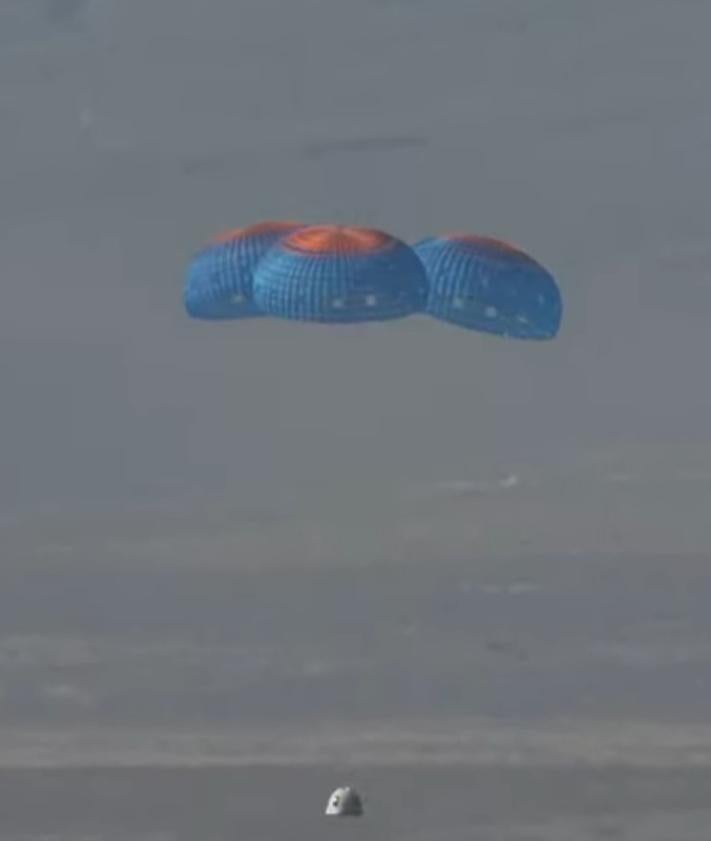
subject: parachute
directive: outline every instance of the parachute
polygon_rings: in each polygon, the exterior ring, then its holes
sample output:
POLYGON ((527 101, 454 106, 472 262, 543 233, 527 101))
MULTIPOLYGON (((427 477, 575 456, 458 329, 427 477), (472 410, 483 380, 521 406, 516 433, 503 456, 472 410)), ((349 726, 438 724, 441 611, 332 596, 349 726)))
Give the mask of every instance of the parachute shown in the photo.
POLYGON ((397 319, 423 310, 426 301, 427 281, 423 267, 411 248, 403 242, 380 230, 350 226, 323 225, 302 228, 284 237, 267 253, 255 272, 254 281, 254 304, 267 315, 294 320, 331 323, 349 323, 397 319))
POLYGON ((522 250, 498 239, 470 234, 448 234, 425 239, 412 246, 386 232, 372 228, 338 225, 307 225, 295 222, 268 221, 223 233, 195 255, 189 264, 184 292, 185 309, 192 318, 212 320, 241 319, 267 316, 286 320, 338 324, 393 320, 419 313, 473 331, 522 340, 547 340, 556 337, 562 320, 562 298, 552 274, 522 250))
POLYGON ((554 338, 560 327, 562 312, 561 296, 553 277, 531 257, 516 247, 496 239, 465 234, 454 234, 425 239, 413 247, 426 270, 428 279, 428 293, 425 311, 434 318, 469 329, 518 339, 541 340, 554 338))
POLYGON ((261 316, 261 311, 254 306, 252 296, 254 270, 268 250, 282 237, 301 227, 297 222, 265 221, 243 228, 228 231, 215 238, 196 254, 189 263, 184 291, 184 304, 187 312, 192 318, 213 320, 240 319, 261 316))

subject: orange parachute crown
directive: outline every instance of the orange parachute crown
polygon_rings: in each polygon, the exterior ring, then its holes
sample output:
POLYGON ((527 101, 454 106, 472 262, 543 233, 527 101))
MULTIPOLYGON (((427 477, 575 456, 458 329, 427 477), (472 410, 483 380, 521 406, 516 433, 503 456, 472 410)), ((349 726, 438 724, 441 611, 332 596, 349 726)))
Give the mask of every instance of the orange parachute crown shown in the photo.
POLYGON ((380 230, 355 226, 327 225, 305 226, 284 238, 282 247, 294 252, 312 255, 345 254, 353 255, 366 254, 382 250, 394 244, 394 238, 380 230))
POLYGON ((284 234, 289 233, 299 228, 301 224, 294 221, 284 221, 266 220, 246 227, 230 229, 219 234, 211 240, 212 244, 217 245, 233 241, 250 237, 256 237, 273 234, 284 234))

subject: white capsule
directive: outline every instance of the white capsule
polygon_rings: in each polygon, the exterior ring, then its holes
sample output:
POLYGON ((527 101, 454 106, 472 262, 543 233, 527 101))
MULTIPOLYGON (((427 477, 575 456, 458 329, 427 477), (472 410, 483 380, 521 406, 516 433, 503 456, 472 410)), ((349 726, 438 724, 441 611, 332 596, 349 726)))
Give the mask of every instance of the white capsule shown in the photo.
POLYGON ((330 796, 325 811, 325 815, 329 816, 348 817, 353 817, 362 816, 363 812, 363 808, 362 801, 358 793, 351 786, 344 786, 336 789, 330 796))

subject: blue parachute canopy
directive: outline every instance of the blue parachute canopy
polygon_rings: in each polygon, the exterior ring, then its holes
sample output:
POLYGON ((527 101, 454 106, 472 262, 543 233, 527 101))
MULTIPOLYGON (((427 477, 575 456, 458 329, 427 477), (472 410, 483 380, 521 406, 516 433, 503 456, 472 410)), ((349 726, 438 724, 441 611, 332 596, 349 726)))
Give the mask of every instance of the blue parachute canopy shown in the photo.
POLYGON ((426 239, 416 244, 413 249, 426 269, 428 281, 427 313, 436 318, 465 328, 517 339, 540 340, 552 339, 558 332, 562 316, 561 295, 553 277, 531 257, 509 244, 487 237, 454 234, 426 239))
POLYGON ((254 303, 264 314, 292 320, 331 323, 349 323, 390 320, 422 311, 426 300, 427 279, 423 267, 410 246, 382 231, 352 226, 324 225, 303 227, 279 240, 265 256, 256 269, 254 279, 254 303))
POLYGON ((252 294, 254 270, 264 255, 279 238, 298 229, 300 225, 294 222, 266 221, 244 228, 229 231, 216 238, 194 256, 188 267, 184 291, 184 305, 187 312, 193 318, 213 320, 238 319, 260 316, 260 311, 254 306, 252 294))

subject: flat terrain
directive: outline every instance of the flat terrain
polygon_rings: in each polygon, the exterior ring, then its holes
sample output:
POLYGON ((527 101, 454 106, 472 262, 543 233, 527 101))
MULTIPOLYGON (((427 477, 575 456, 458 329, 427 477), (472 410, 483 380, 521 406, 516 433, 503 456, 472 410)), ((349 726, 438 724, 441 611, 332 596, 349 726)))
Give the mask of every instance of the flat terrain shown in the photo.
POLYGON ((345 838, 349 841, 398 841, 404 839, 456 841, 597 841, 604 838, 637 841, 706 841, 711 813, 708 800, 709 772, 684 770, 640 771, 611 768, 598 771, 556 771, 541 767, 522 770, 449 768, 445 766, 436 770, 356 768, 349 773, 366 799, 367 814, 360 820, 336 822, 321 816, 328 795, 344 776, 338 768, 256 768, 248 770, 154 770, 0 773, 0 804, 2 815, 1 841, 136 841, 218 841, 246 837, 259 841, 345 838))

